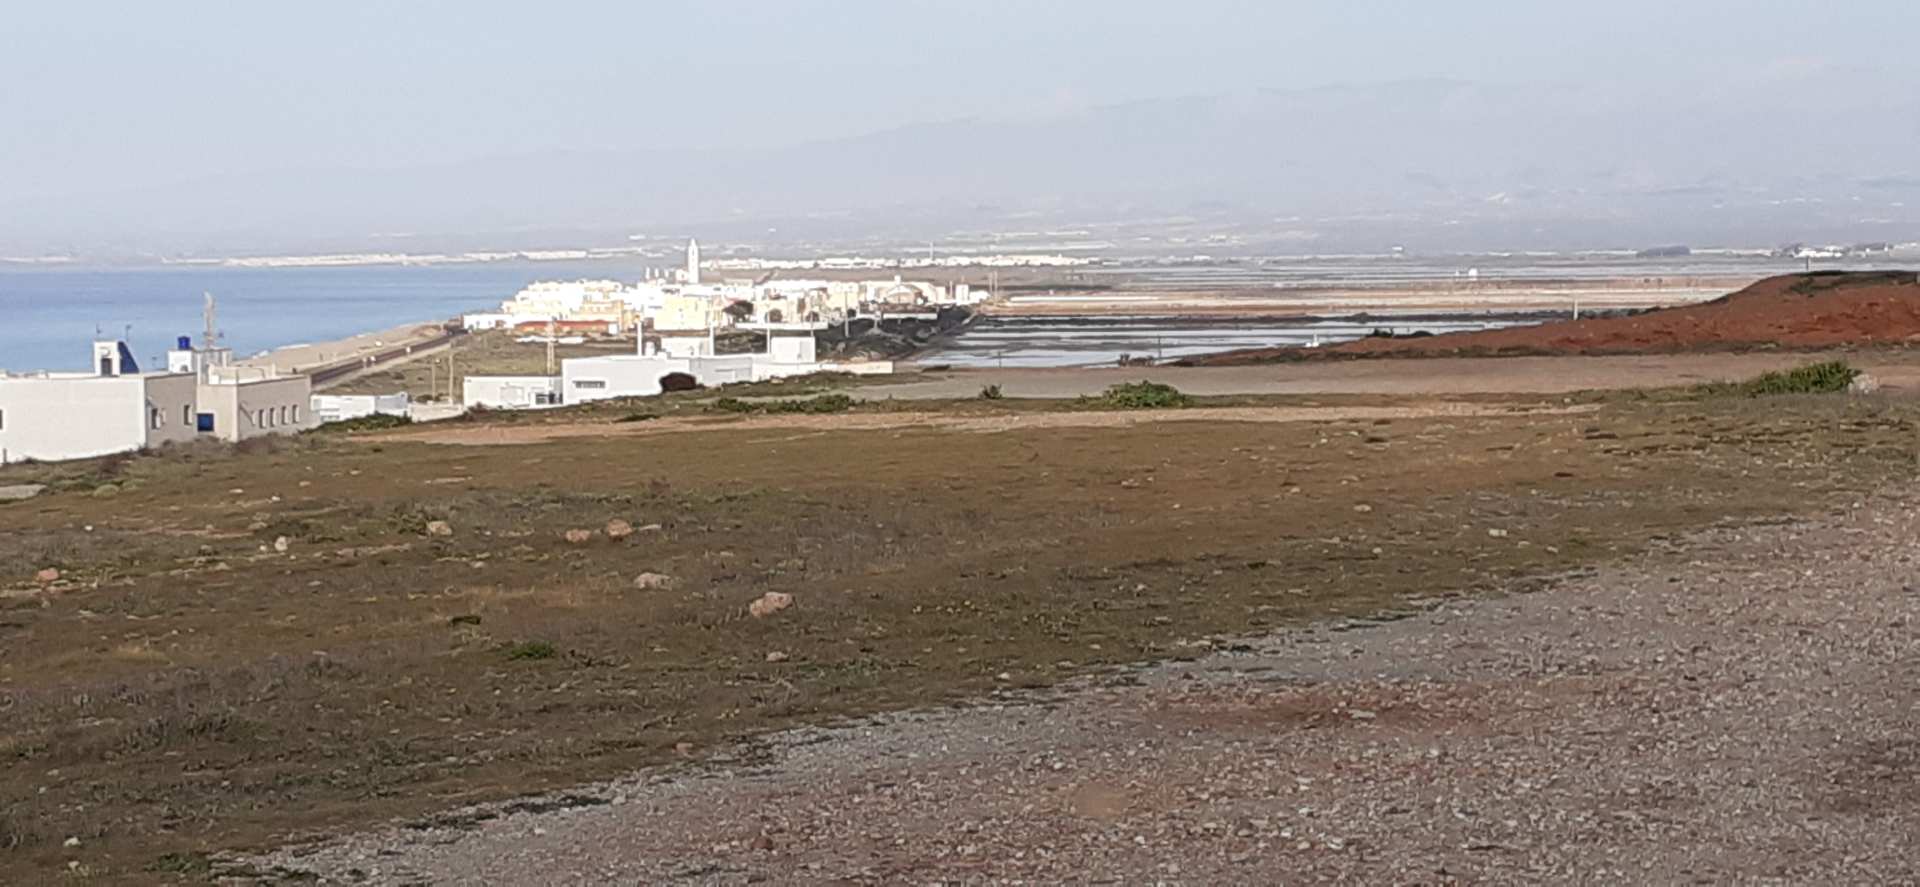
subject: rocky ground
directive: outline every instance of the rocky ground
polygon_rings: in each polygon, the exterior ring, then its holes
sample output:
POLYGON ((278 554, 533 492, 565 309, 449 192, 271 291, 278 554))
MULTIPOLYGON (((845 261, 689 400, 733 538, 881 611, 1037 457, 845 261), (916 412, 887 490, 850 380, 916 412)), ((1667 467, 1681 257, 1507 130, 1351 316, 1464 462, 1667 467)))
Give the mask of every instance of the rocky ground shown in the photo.
POLYGON ((1901 489, 1814 521, 1719 529, 1675 541, 1637 561, 1562 579, 1543 591, 1492 599, 1436 601, 1398 621, 1327 624, 1242 643, 1218 641, 1198 659, 1111 675, 1040 698, 1005 694, 986 705, 782 734, 757 745, 557 796, 469 810, 246 860, 254 873, 315 874, 328 883, 560 884, 565 883, 1599 883, 1914 883, 1920 880, 1920 640, 1914 509, 1920 490, 1901 489))

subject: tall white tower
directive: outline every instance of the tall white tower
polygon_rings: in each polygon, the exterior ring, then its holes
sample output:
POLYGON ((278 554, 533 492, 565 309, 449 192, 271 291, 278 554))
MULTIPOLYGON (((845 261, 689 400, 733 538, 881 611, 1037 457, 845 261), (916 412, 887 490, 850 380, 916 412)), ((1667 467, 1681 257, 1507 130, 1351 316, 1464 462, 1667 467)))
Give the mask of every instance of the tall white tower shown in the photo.
POLYGON ((695 285, 701 284, 700 257, 700 251, 697 240, 690 239, 687 249, 685 280, 686 284, 695 285))

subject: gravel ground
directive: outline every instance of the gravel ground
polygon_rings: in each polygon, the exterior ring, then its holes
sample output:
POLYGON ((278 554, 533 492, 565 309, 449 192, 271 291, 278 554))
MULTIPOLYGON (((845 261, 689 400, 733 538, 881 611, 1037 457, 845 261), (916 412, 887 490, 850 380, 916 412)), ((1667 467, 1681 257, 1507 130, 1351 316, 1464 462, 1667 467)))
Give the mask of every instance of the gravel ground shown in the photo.
MULTIPOLYGON (((1189 395, 1377 395, 1560 394, 1591 390, 1685 385, 1709 381, 1730 381, 1827 359, 1845 359, 1876 377, 1888 389, 1920 388, 1920 357, 1908 350, 1870 350, 1857 352, 1771 352, 1609 356, 1381 358, 1222 367, 1129 367, 957 369, 917 378, 905 374, 899 382, 864 385, 847 393, 866 399, 972 398, 987 384, 999 385, 1008 398, 1067 398, 1096 395, 1115 383, 1149 380, 1173 385, 1189 395)), ((926 358, 926 363, 938 364, 938 356, 926 358)))
POLYGON ((278 851, 248 863, 319 875, 324 882, 489 884, 1006 883, 1920 883, 1920 655, 1914 510, 1920 491, 1899 491, 1814 522, 1709 531, 1627 564, 1565 579, 1542 591, 1496 599, 1435 601, 1396 621, 1324 625, 1239 644, 1218 641, 1200 658, 1091 681, 1044 698, 1008 696, 977 708, 888 717, 845 729, 787 733, 713 759, 557 796, 278 851))

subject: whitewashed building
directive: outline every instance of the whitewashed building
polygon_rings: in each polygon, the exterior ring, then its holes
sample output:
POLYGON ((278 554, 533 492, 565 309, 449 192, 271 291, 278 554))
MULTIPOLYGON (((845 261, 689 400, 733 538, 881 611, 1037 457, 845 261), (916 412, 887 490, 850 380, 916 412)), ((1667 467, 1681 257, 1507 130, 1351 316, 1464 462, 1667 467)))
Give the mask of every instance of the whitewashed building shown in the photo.
POLYGON ((555 407, 563 405, 561 378, 554 376, 466 376, 462 383, 462 405, 469 409, 477 407, 492 409, 534 409, 555 407))
POLYGON ((191 441, 196 437, 196 377, 172 372, 143 373, 123 342, 94 342, 91 372, 0 374, 0 464, 30 460, 51 461, 93 457, 191 441))
POLYGON ((409 394, 403 392, 389 395, 331 395, 315 394, 311 396, 310 405, 316 424, 344 421, 373 415, 412 416, 409 394))
POLYGON ((196 431, 231 443, 265 435, 298 433, 317 425, 311 407, 311 379, 304 375, 282 375, 271 368, 233 365, 231 349, 204 345, 196 349, 188 337, 181 337, 167 356, 170 372, 193 374, 196 380, 196 431))

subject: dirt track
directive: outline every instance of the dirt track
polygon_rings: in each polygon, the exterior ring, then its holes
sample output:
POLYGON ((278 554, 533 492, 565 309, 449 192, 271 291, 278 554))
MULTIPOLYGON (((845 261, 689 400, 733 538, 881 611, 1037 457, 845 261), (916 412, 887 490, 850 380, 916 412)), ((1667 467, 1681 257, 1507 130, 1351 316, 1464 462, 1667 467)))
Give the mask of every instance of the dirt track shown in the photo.
POLYGON ((1918 536, 1911 489, 1819 522, 1705 532, 1642 560, 1507 600, 1445 602, 1401 622, 1324 624, 1072 690, 1053 703, 1007 696, 979 708, 888 717, 840 730, 801 730, 673 772, 582 788, 511 812, 497 807, 273 854, 251 862, 354 883, 1296 883, 1912 883, 1920 874, 1920 743, 1916 743, 1920 594, 1910 583, 1918 536))
POLYGON ((921 428, 976 432, 993 432, 1071 428, 1121 427, 1160 422, 1247 422, 1362 421, 1580 412, 1587 407, 1538 409, 1482 404, 1438 402, 1413 406, 1267 407, 1199 408, 1175 410, 1012 413, 969 416, 924 412, 759 416, 744 418, 666 418, 644 423, 587 422, 496 426, 436 425, 377 438, 457 445, 502 445, 529 444, 580 437, 634 436, 713 431, 837 432, 901 428, 921 428))
POLYGON ((1007 397, 1073 397, 1098 394, 1112 384, 1145 379, 1173 385, 1195 396, 1301 394, 1456 395, 1481 394, 1560 394, 1586 390, 1668 386, 1743 379, 1764 372, 1837 357, 1847 359, 1893 389, 1920 387, 1920 352, 1890 350, 1853 353, 1744 353, 1581 357, 1421 358, 1306 362, 1261 366, 963 370, 945 371, 922 381, 864 387, 852 393, 868 399, 963 398, 975 396, 984 385, 998 384, 1007 397))

